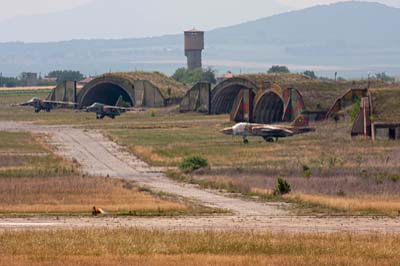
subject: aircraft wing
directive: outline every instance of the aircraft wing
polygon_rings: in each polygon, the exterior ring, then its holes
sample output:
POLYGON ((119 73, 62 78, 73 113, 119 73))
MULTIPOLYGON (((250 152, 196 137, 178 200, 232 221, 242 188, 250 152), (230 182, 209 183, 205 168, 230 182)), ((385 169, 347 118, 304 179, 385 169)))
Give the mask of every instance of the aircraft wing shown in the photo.
POLYGON ((130 111, 135 111, 139 110, 135 108, 130 108, 115 106, 111 106, 107 105, 102 108, 114 111, 121 111, 125 112, 130 111))
POLYGON ((76 103, 72 102, 56 101, 46 100, 41 101, 46 104, 59 105, 57 104, 62 105, 79 105, 76 103))
POLYGON ((261 135, 272 136, 283 136, 281 135, 287 136, 291 136, 295 133, 293 131, 287 128, 275 126, 256 126, 258 127, 253 127, 253 133, 257 133, 261 135))
POLYGON ((13 105, 11 106, 32 106, 35 104, 32 102, 23 102, 25 103, 21 103, 13 105))

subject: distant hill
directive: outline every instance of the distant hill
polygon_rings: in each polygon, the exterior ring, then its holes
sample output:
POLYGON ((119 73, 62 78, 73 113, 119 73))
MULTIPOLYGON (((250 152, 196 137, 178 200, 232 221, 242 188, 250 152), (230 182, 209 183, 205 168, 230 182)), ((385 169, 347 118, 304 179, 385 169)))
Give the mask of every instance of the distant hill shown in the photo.
POLYGON ((400 9, 391 7, 376 3, 362 2, 353 1, 329 5, 312 7, 303 10, 290 12, 237 25, 218 29, 208 34, 209 41, 214 42, 221 40, 221 36, 226 40, 237 43, 241 42, 246 43, 250 42, 260 44, 309 44, 326 43, 330 42, 354 44, 366 46, 373 44, 376 45, 387 45, 388 40, 391 44, 400 40, 400 34, 397 34, 397 30, 400 25, 400 9))
MULTIPOLYGON (((303 10, 290 12, 232 26, 206 32, 206 46, 204 57, 208 65, 214 66, 223 71, 228 69, 236 71, 265 71, 270 64, 285 64, 294 69, 314 69, 322 75, 331 75, 336 71, 345 76, 365 76, 367 72, 386 71, 390 74, 400 74, 400 36, 398 32, 400 25, 400 9, 375 3, 351 1, 336 4, 312 7, 303 10)), ((56 68, 74 68, 90 73, 120 70, 147 69, 164 71, 170 73, 176 68, 183 65, 185 60, 183 53, 183 34, 151 38, 115 40, 82 40, 54 43, 29 44, 17 43, 0 44, 0 72, 16 73, 29 70, 46 72, 56 68)))

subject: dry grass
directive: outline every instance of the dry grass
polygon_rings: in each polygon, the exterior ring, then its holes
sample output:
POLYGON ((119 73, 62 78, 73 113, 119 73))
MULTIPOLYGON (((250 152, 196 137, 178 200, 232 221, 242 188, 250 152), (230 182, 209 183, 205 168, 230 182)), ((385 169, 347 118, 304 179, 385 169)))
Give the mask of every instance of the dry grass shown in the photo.
POLYGON ((30 87, 12 87, 0 88, 0 91, 30 91, 47 90, 51 90, 56 86, 34 86, 30 87))
POLYGON ((400 237, 393 235, 313 234, 270 234, 205 232, 201 233, 177 232, 171 233, 134 230, 105 230, 52 231, 42 232, 0 232, 0 265, 173 265, 323 265, 361 265, 365 266, 374 265, 399 265, 400 254, 398 250, 400 243, 400 237))
POLYGON ((103 178, 61 177, 39 178, 0 178, 0 214, 20 214, 67 213, 65 214, 79 213, 90 214, 91 208, 95 206, 103 208, 110 212, 119 214, 133 212, 145 212, 162 210, 166 212, 177 211, 185 211, 186 207, 182 204, 164 200, 158 199, 147 193, 140 192, 134 184, 122 181, 103 178))
MULTIPOLYGON (((196 123, 184 122, 185 128, 173 121, 169 121, 170 128, 161 126, 156 129, 145 128, 117 129, 106 130, 113 139, 129 147, 131 151, 150 163, 154 165, 169 166, 175 166, 186 156, 197 154, 207 158, 211 165, 211 169, 195 173, 181 181, 195 183, 207 188, 225 189, 229 191, 250 194, 271 195, 270 191, 274 190, 277 177, 284 177, 291 185, 294 193, 301 193, 307 195, 326 195, 332 197, 340 196, 351 201, 355 198, 367 198, 373 201, 373 207, 366 205, 360 205, 358 210, 349 210, 348 214, 387 214, 392 215, 396 210, 398 193, 400 189, 400 152, 400 143, 387 141, 374 142, 360 139, 351 139, 349 134, 350 126, 349 121, 342 121, 337 125, 333 122, 325 122, 317 124, 317 132, 280 140, 278 143, 267 144, 260 138, 251 138, 249 145, 243 145, 240 138, 225 136, 218 131, 226 125, 223 119, 204 123, 196 123), (394 202, 394 207, 388 209, 382 205, 379 195, 387 195, 387 199, 394 202), (309 173, 304 172, 304 168, 310 168, 309 173), (379 210, 381 205, 383 209, 379 210)), ((328 208, 317 208, 323 212, 335 213, 334 206, 328 208)), ((340 213, 347 212, 346 208, 339 207, 340 213)))
POLYGON ((12 153, 16 154, 33 153, 42 153, 49 151, 40 143, 40 138, 29 133, 17 132, 0 132, 0 153, 3 154, 12 153))
POLYGON ((288 195, 285 198, 294 200, 313 204, 335 209, 342 211, 353 213, 381 213, 389 215, 396 215, 396 216, 400 214, 400 197, 388 197, 383 196, 379 197, 375 196, 355 197, 344 197, 321 195, 308 195, 300 193, 288 195))
POLYGON ((376 122, 387 123, 395 123, 399 122, 400 116, 400 102, 399 104, 400 91, 398 87, 394 88, 388 88, 376 90, 372 90, 371 92, 373 104, 373 118, 376 122))
POLYGON ((236 168, 256 170, 262 170, 264 174, 275 177, 281 175, 298 177, 303 175, 303 166, 308 166, 311 170, 312 176, 324 177, 358 175, 365 173, 370 176, 383 173, 390 174, 398 173, 399 157, 395 154, 400 147, 398 142, 383 141, 378 143, 365 140, 352 140, 349 133, 350 123, 346 122, 339 123, 337 127, 331 122, 316 124, 317 132, 285 139, 281 139, 278 143, 267 144, 260 138, 250 138, 250 145, 243 145, 240 137, 230 137, 222 134, 218 131, 225 126, 224 119, 200 123, 194 123, 186 122, 186 128, 182 128, 182 124, 177 125, 174 119, 168 122, 169 126, 155 129, 139 128, 107 130, 107 134, 120 143, 129 147, 135 153, 152 164, 164 166, 176 166, 184 157, 195 154, 201 155, 207 158, 214 169, 219 168, 236 168))
POLYGON ((78 173, 78 165, 74 163, 52 154, 50 150, 44 145, 42 136, 38 135, 33 135, 29 133, 15 132, 0 132, 0 177, 37 177, 60 176, 70 176, 78 173))
POLYGON ((111 265, 130 266, 185 266, 189 265, 194 266, 251 266, 255 265, 272 266, 302 266, 317 265, 313 263, 320 265, 335 266, 339 265, 354 266, 392 266, 397 265, 395 259, 379 259, 379 264, 376 264, 376 260, 372 259, 355 259, 347 257, 333 258, 329 256, 320 256, 316 259, 309 256, 235 256, 211 255, 205 254, 203 255, 147 255, 143 256, 139 255, 131 256, 112 256, 112 255, 97 257, 99 256, 68 256, 36 260, 28 256, 10 256, 2 257, 0 265, 9 266, 19 266, 23 265, 38 266, 65 266, 69 265, 74 266, 94 265, 99 266, 107 266, 111 265))
POLYGON ((122 72, 118 73, 106 74, 103 76, 107 76, 109 75, 121 77, 133 81, 142 80, 146 80, 150 82, 159 89, 165 98, 170 98, 183 97, 190 88, 181 83, 176 81, 173 79, 159 72, 149 72, 137 71, 135 72, 122 72), (168 94, 168 90, 170 90, 171 94, 168 94))

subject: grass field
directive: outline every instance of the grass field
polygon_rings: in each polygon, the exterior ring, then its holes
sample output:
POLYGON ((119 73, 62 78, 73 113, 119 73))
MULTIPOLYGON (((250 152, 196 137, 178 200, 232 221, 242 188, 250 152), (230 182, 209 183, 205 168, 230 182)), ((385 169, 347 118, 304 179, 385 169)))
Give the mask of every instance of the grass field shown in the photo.
POLYGON ((61 215, 91 215, 91 211, 93 206, 99 207, 106 210, 111 215, 145 215, 149 216, 168 215, 179 215, 187 213, 187 209, 184 204, 173 202, 163 199, 156 198, 149 193, 141 192, 135 184, 118 180, 114 180, 105 178, 83 177, 49 177, 45 178, 41 177, 34 178, 30 177, 22 178, 0 178, 0 215, 61 215))
POLYGON ((348 266, 399 265, 400 257, 398 250, 400 243, 400 237, 393 235, 314 234, 284 234, 228 233, 206 232, 197 233, 181 232, 173 232, 169 233, 133 230, 105 230, 100 230, 9 232, 0 232, 0 265, 130 265, 297 265, 344 265, 348 266))
POLYGON ((190 177, 201 181, 218 183, 218 187, 233 187, 240 191, 272 191, 275 187, 277 177, 285 178, 292 185, 292 192, 302 197, 295 197, 298 201, 346 212, 366 213, 371 214, 380 213, 380 205, 384 209, 383 213, 396 213, 400 183, 400 142, 384 141, 373 142, 369 140, 351 139, 349 131, 352 123, 348 120, 336 123, 330 121, 312 125, 318 128, 316 132, 291 138, 282 139, 277 143, 266 143, 260 138, 250 138, 250 145, 244 145, 239 137, 224 136, 219 130, 229 125, 228 116, 209 116, 198 114, 179 114, 163 110, 155 110, 155 116, 150 116, 151 110, 140 113, 132 113, 121 116, 115 120, 107 119, 98 122, 92 114, 81 113, 71 110, 34 114, 32 110, 23 108, 12 109, 6 108, 4 103, 11 101, 18 102, 33 95, 9 95, 0 99, 0 120, 26 120, 44 124, 69 124, 80 127, 100 129, 111 139, 126 147, 142 159, 153 165, 159 166, 176 167, 184 157, 191 155, 200 155, 208 159, 211 168, 190 175, 190 177), (358 203, 361 201, 377 202, 371 205, 358 203), (392 203, 390 208, 385 207, 384 200, 392 203))
POLYGON ((93 206, 104 208, 111 214, 124 215, 150 215, 154 216, 165 215, 179 215, 195 212, 188 209, 185 204, 155 197, 148 193, 143 192, 134 184, 121 181, 102 178, 85 178, 79 176, 79 165, 54 155, 42 142, 41 136, 28 133, 0 132, 0 215, 61 215, 90 215, 93 206))
POLYGON ((55 155, 42 144, 41 136, 33 135, 29 133, 13 132, 0 132, 0 178, 11 177, 38 177, 61 176, 69 176, 79 174, 78 165, 55 155))

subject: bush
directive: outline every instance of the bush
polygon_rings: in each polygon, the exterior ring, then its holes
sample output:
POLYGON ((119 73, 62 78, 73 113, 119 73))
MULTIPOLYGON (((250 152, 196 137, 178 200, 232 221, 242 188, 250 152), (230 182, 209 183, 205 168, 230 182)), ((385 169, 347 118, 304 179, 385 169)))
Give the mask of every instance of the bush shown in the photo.
POLYGON ((268 73, 290 73, 289 69, 287 68, 289 67, 276 65, 274 66, 272 66, 268 71, 268 73))
POLYGON ((187 172, 189 172, 197 170, 208 166, 209 164, 207 159, 201 156, 196 156, 191 156, 187 157, 180 163, 179 167, 182 171, 187 172))
POLYGON ((304 74, 304 75, 312 79, 316 79, 318 78, 315 73, 314 71, 308 70, 302 73, 304 74))
POLYGON ((285 180, 281 178, 278 178, 276 187, 274 193, 276 195, 282 195, 287 194, 291 192, 291 187, 289 183, 285 180))
POLYGON ((353 123, 356 120, 357 116, 360 112, 361 105, 361 101, 360 99, 356 99, 355 103, 352 106, 349 110, 348 113, 353 123))
POLYGON ((77 71, 69 70, 58 70, 54 71, 51 71, 48 75, 48 77, 53 78, 57 78, 57 84, 61 84, 61 82, 68 80, 72 80, 79 81, 83 79, 84 77, 84 76, 81 72, 77 71))
POLYGON ((212 68, 203 69, 199 68, 197 69, 191 70, 184 68, 178 68, 172 76, 172 78, 179 82, 193 85, 199 82, 208 82, 214 84, 216 83, 215 70, 211 69, 212 68))
POLYGON ((305 165, 303 165, 303 176, 308 178, 311 177, 312 174, 311 169, 309 166, 305 165))

